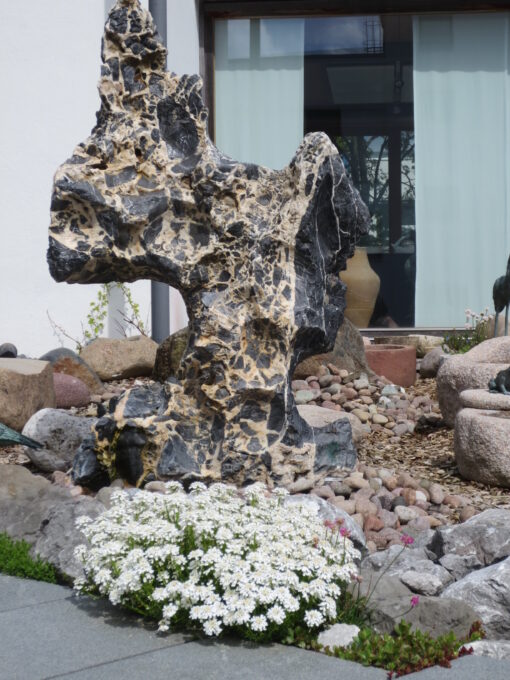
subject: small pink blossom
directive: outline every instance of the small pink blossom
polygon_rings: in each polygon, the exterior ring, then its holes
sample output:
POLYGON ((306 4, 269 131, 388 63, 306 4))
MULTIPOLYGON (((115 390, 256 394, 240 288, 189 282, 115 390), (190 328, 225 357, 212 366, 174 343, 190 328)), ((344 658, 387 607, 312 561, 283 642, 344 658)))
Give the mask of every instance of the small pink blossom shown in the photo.
POLYGON ((351 531, 345 527, 341 527, 340 530, 340 535, 345 538, 346 538, 350 537, 351 533, 351 531))
POLYGON ((413 608, 416 607, 419 603, 419 596, 416 595, 410 598, 412 599, 410 600, 412 609, 413 608))
POLYGON ((327 519, 324 522, 324 526, 329 529, 333 530, 334 529, 336 525, 335 522, 327 519))
POLYGON ((405 545, 403 546, 409 546, 413 544, 414 543, 414 539, 413 537, 408 535, 408 534, 403 533, 400 538, 401 542, 405 545))

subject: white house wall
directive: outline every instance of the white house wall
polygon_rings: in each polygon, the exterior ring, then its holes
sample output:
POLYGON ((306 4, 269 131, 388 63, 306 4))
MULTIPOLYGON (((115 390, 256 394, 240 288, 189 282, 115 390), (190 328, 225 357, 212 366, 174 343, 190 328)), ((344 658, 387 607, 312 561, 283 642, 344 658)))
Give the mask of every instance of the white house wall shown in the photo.
MULTIPOLYGON (((111 0, 26 0, 22 3, 11 0, 0 0, 0 63, 2 67, 2 106, 0 110, 0 199, 2 209, 0 220, 0 342, 13 342, 21 353, 35 357, 60 344, 52 329, 48 315, 72 337, 80 338, 90 302, 96 297, 98 286, 58 284, 51 279, 46 262, 50 200, 53 175, 58 165, 71 155, 76 144, 87 137, 95 122, 95 113, 99 107, 97 88, 100 70, 100 46, 106 10, 111 0)), ((168 0, 169 67, 176 71, 198 72, 199 57, 197 20, 194 0, 168 0)), ((133 296, 140 305, 143 319, 150 315, 150 282, 141 281, 132 285, 133 296)), ((186 322, 174 304, 172 314, 174 328, 186 322)), ((73 348, 74 342, 64 338, 64 345, 73 348)))

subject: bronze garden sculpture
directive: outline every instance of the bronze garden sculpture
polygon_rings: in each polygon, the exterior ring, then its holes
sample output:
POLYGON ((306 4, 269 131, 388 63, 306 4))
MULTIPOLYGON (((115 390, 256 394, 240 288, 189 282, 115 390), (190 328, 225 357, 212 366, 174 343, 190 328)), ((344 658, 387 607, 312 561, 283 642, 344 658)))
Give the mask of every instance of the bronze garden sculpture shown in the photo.
POLYGON ((505 335, 508 335, 508 319, 510 300, 510 256, 507 263, 507 270, 505 275, 500 277, 494 282, 493 289, 493 300, 496 313, 494 325, 494 337, 497 337, 498 319, 499 315, 505 308, 505 335))
POLYGON ((340 420, 325 428, 311 428, 299 417, 289 384, 293 369, 302 358, 331 348, 345 311, 344 287, 338 276, 368 223, 368 212, 350 181, 335 147, 324 133, 307 134, 289 165, 280 171, 232 160, 214 146, 207 133, 208 115, 201 98, 201 82, 198 76, 176 76, 165 71, 166 51, 147 12, 134 0, 117 0, 106 25, 102 53, 103 62, 100 85, 101 106, 93 133, 55 173, 48 259, 51 274, 58 282, 83 283, 151 279, 167 283, 182 291, 190 319, 190 334, 177 381, 128 391, 110 403, 110 409, 77 453, 73 471, 75 481, 97 487, 118 474, 135 485, 153 479, 222 479, 241 484, 256 480, 305 487, 339 465, 353 466, 355 458, 348 421, 340 420))

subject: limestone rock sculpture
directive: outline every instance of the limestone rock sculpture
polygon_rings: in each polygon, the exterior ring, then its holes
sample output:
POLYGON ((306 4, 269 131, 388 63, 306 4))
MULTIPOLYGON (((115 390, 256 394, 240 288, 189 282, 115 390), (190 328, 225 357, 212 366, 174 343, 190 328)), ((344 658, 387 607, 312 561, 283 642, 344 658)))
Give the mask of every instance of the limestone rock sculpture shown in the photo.
POLYGON ((220 479, 240 484, 259 479, 269 484, 289 484, 302 477, 316 478, 339 466, 351 466, 356 461, 349 424, 343 420, 322 430, 309 427, 297 413, 289 384, 294 366, 306 356, 331 349, 344 312, 344 287, 338 276, 368 223, 368 211, 349 180, 336 149, 324 133, 308 134, 288 166, 279 171, 231 160, 213 145, 207 133, 208 115, 201 98, 201 80, 197 75, 179 77, 165 71, 166 52, 150 16, 135 0, 118 0, 107 20, 102 50, 101 105, 94 130, 55 175, 48 259, 51 274, 58 282, 85 283, 150 279, 165 282, 181 290, 190 316, 190 334, 178 380, 149 388, 135 388, 110 403, 110 413, 99 420, 92 435, 82 444, 74 463, 74 477, 78 482, 98 486, 117 474, 138 485, 153 478, 220 479))

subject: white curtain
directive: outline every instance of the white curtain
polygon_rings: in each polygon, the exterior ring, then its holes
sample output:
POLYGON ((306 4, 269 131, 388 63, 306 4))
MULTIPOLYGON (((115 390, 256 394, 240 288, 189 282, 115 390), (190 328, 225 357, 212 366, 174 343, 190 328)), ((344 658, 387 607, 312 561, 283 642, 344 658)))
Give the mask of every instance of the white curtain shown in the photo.
POLYGON ((303 137, 304 105, 304 19, 248 19, 244 20, 219 20, 215 22, 215 143, 223 152, 237 160, 261 164, 278 170, 290 161, 303 137))
POLYGON ((414 56, 414 91, 416 154, 416 231, 417 267, 416 290, 416 326, 450 326, 464 324, 464 310, 468 307, 477 312, 492 304, 492 283, 497 276, 504 274, 510 249, 509 183, 510 173, 509 27, 510 13, 493 14, 462 14, 415 18, 413 28, 414 56))

